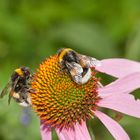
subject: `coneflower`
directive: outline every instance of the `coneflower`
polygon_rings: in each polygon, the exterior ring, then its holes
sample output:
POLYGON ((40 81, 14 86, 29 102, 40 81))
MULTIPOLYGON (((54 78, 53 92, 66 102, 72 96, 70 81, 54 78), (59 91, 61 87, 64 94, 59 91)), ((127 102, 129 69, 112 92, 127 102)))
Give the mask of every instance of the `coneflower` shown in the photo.
MULTIPOLYGON (((140 74, 136 73, 126 76, 124 72, 121 75, 120 69, 117 74, 116 68, 114 73, 108 72, 109 67, 106 69, 105 61, 103 61, 103 65, 97 68, 91 66, 92 72, 92 76, 90 80, 86 84, 80 85, 76 84, 64 70, 64 72, 60 72, 61 67, 58 62, 58 55, 54 55, 42 62, 36 72, 33 79, 32 86, 35 92, 31 94, 31 96, 33 107, 37 114, 40 118, 41 122, 41 130, 42 140, 51 140, 51 130, 55 129, 60 140, 91 140, 86 124, 86 120, 94 118, 92 117, 97 117, 106 127, 116 140, 129 140, 129 136, 127 134, 119 124, 114 120, 100 111, 101 107, 109 108, 135 117, 140 118, 140 101, 134 99, 133 95, 128 94, 140 85, 140 74), (104 87, 100 86, 100 81, 96 75, 97 71, 101 71, 112 75, 117 77, 121 77, 121 78, 110 84, 104 87), (134 82, 134 80, 138 80, 139 82, 134 82)), ((108 66, 112 64, 108 63, 108 66)))

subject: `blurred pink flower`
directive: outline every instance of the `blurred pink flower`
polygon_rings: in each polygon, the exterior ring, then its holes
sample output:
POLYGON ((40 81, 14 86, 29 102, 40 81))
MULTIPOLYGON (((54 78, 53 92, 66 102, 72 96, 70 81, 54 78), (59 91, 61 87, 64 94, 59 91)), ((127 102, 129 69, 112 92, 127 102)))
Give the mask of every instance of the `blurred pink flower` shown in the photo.
MULTIPOLYGON (((101 66, 97 67, 96 66, 96 70, 113 76, 120 79, 118 79, 110 84, 103 87, 99 87, 98 90, 98 95, 100 98, 96 104, 99 107, 93 110, 92 110, 94 115, 93 116, 98 118, 104 125, 109 131, 116 140, 130 140, 129 136, 127 134, 119 124, 119 123, 114 120, 102 112, 101 113, 100 108, 106 108, 114 110, 137 118, 140 118, 140 100, 136 100, 133 95, 129 93, 136 89, 140 87, 140 64, 136 62, 127 60, 125 59, 106 59, 101 61, 101 66)), ((57 134, 60 140, 91 140, 89 133, 87 129, 86 122, 84 121, 83 120, 81 124, 77 123, 75 124, 74 129, 67 129, 63 128, 62 130, 56 129, 57 134)), ((43 123, 41 125, 41 130, 42 140, 51 140, 51 127, 47 126, 43 123)))

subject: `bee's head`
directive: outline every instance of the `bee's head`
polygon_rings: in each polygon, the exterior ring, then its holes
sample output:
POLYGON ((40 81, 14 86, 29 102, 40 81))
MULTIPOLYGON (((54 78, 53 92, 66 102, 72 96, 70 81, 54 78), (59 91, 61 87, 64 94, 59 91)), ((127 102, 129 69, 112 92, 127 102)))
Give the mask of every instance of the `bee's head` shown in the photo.
POLYGON ((30 69, 27 67, 22 67, 15 69, 15 70, 13 74, 13 77, 21 77, 26 79, 30 79, 29 78, 31 74, 30 69))
POLYGON ((17 68, 16 70, 15 68, 15 73, 18 73, 16 74, 22 77, 24 76, 23 70, 21 68, 17 68))
POLYGON ((58 57, 59 63, 62 63, 66 61, 69 62, 77 62, 77 56, 75 51, 69 48, 63 48, 59 50, 58 51, 58 57))
POLYGON ((29 79, 31 75, 31 72, 29 68, 27 67, 20 67, 21 70, 23 74, 23 78, 24 77, 27 79, 29 79))

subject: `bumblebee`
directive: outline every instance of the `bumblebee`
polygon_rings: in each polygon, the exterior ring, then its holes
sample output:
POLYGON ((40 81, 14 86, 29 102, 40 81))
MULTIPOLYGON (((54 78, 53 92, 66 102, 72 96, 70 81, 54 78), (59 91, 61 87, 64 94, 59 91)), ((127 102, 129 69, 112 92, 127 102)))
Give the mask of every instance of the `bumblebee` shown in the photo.
POLYGON ((30 106, 31 104, 30 93, 31 87, 30 89, 30 84, 32 77, 32 75, 30 69, 26 67, 22 67, 15 69, 15 70, 11 76, 10 80, 2 91, 0 95, 0 98, 3 98, 8 92, 9 94, 8 103, 9 105, 12 97, 16 102, 22 106, 30 106))
POLYGON ((63 48, 58 51, 58 60, 61 67, 61 70, 64 71, 68 72, 70 75, 73 81, 80 85, 85 83, 88 82, 92 75, 91 68, 91 67, 95 67, 101 64, 100 63, 100 62, 94 58, 80 54, 73 50, 69 48, 63 48))

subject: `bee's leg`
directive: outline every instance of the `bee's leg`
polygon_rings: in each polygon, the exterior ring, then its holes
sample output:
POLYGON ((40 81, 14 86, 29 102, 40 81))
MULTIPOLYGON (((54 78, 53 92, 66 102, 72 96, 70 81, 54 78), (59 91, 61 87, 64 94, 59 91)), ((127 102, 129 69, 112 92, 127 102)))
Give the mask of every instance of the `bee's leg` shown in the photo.
POLYGON ((8 101, 8 105, 9 105, 12 97, 9 93, 8 101))
POLYGON ((63 73, 65 69, 63 68, 65 67, 61 67, 59 71, 61 75, 63 73))
POLYGON ((27 94, 34 93, 37 91, 31 88, 30 87, 27 91, 27 94))
POLYGON ((61 75, 65 70, 66 72, 66 66, 61 64, 60 67, 61 65, 59 72, 61 75))

